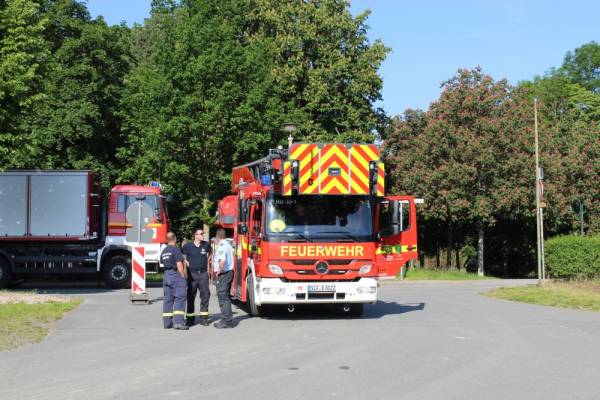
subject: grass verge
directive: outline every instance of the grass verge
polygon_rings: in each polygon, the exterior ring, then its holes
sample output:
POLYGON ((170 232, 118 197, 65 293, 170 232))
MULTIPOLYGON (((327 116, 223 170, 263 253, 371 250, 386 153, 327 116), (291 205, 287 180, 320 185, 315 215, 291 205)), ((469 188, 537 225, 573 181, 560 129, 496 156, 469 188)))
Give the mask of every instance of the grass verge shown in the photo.
POLYGON ((31 297, 35 296, 36 300, 31 302, 23 298, 19 299, 20 296, 16 296, 11 292, 0 292, 0 299, 8 296, 17 298, 17 302, 0 302, 0 351, 10 350, 26 344, 39 342, 47 335, 50 324, 59 319, 66 313, 77 307, 83 301, 78 298, 57 298, 49 297, 50 300, 46 301, 40 300, 38 295, 30 295, 31 297))
POLYGON ((591 281, 587 282, 547 282, 543 288, 536 285, 530 285, 518 287, 502 288, 483 293, 487 296, 507 300, 550 306, 575 309, 579 310, 600 311, 600 281, 591 281))
POLYGON ((417 268, 413 269, 407 269, 404 279, 409 280, 471 280, 492 279, 494 278, 483 276, 483 277, 473 273, 468 273, 463 270, 433 270, 421 268, 417 268))

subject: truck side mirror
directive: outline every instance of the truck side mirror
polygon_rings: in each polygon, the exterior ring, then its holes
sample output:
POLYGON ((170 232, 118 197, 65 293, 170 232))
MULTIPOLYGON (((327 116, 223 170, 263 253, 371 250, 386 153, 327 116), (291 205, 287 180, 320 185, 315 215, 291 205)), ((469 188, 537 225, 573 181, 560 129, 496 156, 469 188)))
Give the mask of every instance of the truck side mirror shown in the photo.
POLYGON ((170 194, 166 196, 165 201, 168 203, 174 203, 175 201, 174 195, 170 194))

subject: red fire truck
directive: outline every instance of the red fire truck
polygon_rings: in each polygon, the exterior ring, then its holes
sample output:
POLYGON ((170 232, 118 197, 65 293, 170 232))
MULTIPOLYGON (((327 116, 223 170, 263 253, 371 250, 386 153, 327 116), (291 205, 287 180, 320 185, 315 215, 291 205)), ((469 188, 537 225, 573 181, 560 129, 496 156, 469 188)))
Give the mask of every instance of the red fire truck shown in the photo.
POLYGON ((158 271, 160 254, 168 227, 165 199, 159 187, 124 185, 114 186, 108 196, 104 196, 93 174, 89 171, 21 171, 0 172, 0 288, 8 286, 13 280, 33 275, 64 274, 101 274, 108 286, 118 288, 128 287, 131 282, 131 246, 144 246, 148 272, 158 271))
POLYGON ((252 315, 261 315, 261 306, 269 304, 285 304, 291 313, 296 305, 308 303, 339 303, 345 312, 355 315, 362 314, 364 304, 377 302, 379 276, 396 276, 407 261, 417 258, 417 234, 415 198, 408 196, 384 196, 384 165, 380 160, 378 147, 374 145, 295 143, 287 150, 271 149, 267 157, 232 169, 232 194, 220 200, 218 205, 217 224, 231 231, 236 260, 231 295, 243 302, 248 302, 252 315))

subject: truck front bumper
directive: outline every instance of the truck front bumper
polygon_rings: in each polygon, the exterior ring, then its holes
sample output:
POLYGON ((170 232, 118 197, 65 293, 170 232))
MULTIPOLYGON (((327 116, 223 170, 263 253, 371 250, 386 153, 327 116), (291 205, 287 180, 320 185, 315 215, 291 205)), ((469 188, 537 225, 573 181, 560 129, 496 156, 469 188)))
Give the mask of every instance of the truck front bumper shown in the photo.
POLYGON ((331 282, 315 281, 285 282, 278 278, 262 278, 256 285, 255 289, 257 305, 268 304, 288 304, 321 303, 373 303, 377 301, 378 284, 378 280, 373 278, 361 278, 357 281, 347 282, 331 282))

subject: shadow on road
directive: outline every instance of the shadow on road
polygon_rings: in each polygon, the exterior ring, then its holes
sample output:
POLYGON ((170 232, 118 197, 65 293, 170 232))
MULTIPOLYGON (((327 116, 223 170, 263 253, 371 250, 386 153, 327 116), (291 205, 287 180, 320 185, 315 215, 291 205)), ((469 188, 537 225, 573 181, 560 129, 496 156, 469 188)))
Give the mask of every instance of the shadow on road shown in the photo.
MULTIPOLYGON (((390 315, 396 315, 416 311, 422 311, 425 307, 425 303, 411 303, 401 304, 394 302, 379 301, 372 305, 365 305, 363 316, 356 316, 350 315, 344 312, 341 305, 329 304, 310 305, 306 304, 296 305, 294 312, 290 313, 285 305, 275 305, 263 306, 263 318, 269 319, 294 320, 302 320, 343 319, 378 319, 390 315)), ((243 310, 248 311, 245 305, 238 303, 236 304, 243 310)))

